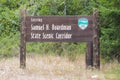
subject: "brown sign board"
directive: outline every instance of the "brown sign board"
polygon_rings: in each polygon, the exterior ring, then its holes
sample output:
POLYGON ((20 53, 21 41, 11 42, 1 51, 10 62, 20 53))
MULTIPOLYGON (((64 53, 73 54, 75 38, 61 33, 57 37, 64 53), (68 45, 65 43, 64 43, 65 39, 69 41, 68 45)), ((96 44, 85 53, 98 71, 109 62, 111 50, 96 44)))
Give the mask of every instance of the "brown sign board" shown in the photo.
POLYGON ((20 66, 21 68, 25 68, 26 66, 26 43, 29 42, 87 42, 86 55, 86 68, 89 68, 89 66, 94 67, 98 69, 100 69, 100 52, 99 33, 98 16, 98 12, 96 11, 94 11, 92 16, 26 16, 26 9, 22 9, 21 14, 21 33, 20 50, 20 66))
POLYGON ((26 41, 33 42, 31 41, 39 42, 37 41, 44 42, 81 42, 79 41, 84 42, 93 41, 93 20, 92 16, 27 16, 26 19, 26 41), (88 19, 88 25, 86 29, 82 30, 78 25, 78 20, 82 18, 84 18, 88 19))

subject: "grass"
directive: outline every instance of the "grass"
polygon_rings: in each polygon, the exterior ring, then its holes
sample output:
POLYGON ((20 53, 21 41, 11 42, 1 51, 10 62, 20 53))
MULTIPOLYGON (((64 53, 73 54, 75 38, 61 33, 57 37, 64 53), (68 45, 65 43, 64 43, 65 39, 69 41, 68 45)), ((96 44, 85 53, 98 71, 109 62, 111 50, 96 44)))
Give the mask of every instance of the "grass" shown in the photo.
POLYGON ((19 57, 15 57, 11 58, 3 59, 0 60, 0 80, 2 79, 3 80, 120 80, 120 64, 119 64, 116 62, 109 63, 103 64, 101 64, 101 69, 100 71, 96 70, 86 70, 85 67, 85 58, 84 54, 82 54, 75 59, 74 61, 70 61, 68 57, 53 56, 49 55, 40 55, 34 54, 36 55, 31 55, 27 56, 27 61, 26 65, 27 65, 26 69, 20 69, 19 66, 19 57))
POLYGON ((70 59, 66 58, 65 58, 57 56, 40 56, 36 55, 38 56, 29 56, 27 59, 27 68, 24 70, 20 69, 19 66, 19 58, 11 58, 4 60, 6 59, 1 60, 0 63, 1 61, 0 68, 0 79, 5 80, 27 80, 25 79, 30 80, 64 80, 62 79, 67 80, 69 79, 72 80, 79 78, 80 72, 79 73, 80 69, 80 66, 75 66, 77 65, 81 65, 76 61, 75 63, 68 60, 70 59))
POLYGON ((102 69, 104 69, 102 71, 104 72, 105 76, 106 79, 109 80, 120 80, 120 64, 116 61, 108 63, 107 63, 103 65, 102 69))

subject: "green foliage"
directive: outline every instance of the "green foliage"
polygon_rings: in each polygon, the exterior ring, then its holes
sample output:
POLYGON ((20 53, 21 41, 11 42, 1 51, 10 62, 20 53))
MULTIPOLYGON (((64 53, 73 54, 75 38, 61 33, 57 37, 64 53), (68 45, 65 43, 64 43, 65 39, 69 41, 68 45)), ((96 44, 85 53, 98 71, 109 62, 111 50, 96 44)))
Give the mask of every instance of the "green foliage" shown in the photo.
MULTIPOLYGON (((94 8, 98 8, 98 10, 100 13, 100 21, 101 35, 100 39, 101 43, 101 55, 104 59, 108 60, 112 60, 117 57, 119 60, 120 56, 119 52, 120 54, 119 48, 120 50, 120 43, 119 45, 120 40, 120 36, 119 32, 120 32, 120 9, 119 11, 120 5, 120 1, 118 0, 110 1, 112 0, 28 0, 30 1, 26 0, 0 0, 0 45, 1 43, 0 55, 5 55, 15 53, 11 51, 14 49, 12 48, 16 47, 18 48, 20 43, 18 39, 19 39, 20 24, 20 10, 25 7, 27 8, 27 15, 37 16, 44 15, 64 15, 65 7, 66 4, 66 14, 69 15, 92 15, 93 9, 94 8), (13 42, 13 46, 12 44, 13 42)), ((28 43, 27 46, 28 49, 27 50, 28 53, 35 52, 40 54, 44 53, 47 54, 51 54, 64 55, 68 55, 74 58, 74 55, 81 53, 85 53, 85 44, 77 43, 28 43)))
POLYGON ((100 14, 101 18, 100 16, 101 30, 101 51, 102 57, 103 57, 107 60, 114 60, 112 59, 117 58, 119 61, 120 53, 119 55, 120 51, 119 50, 120 46, 119 42, 120 38, 119 31, 120 31, 119 26, 120 28, 120 20, 118 19, 120 16, 120 11, 116 9, 111 9, 111 10, 104 7, 101 7, 100 12, 100 14))
POLYGON ((0 36, 4 36, 14 34, 17 32, 15 31, 19 31, 19 25, 20 27, 19 18, 18 20, 19 16, 15 14, 17 13, 12 11, 6 7, 2 6, 4 7, 0 7, 0 13, 1 11, 0 16, 0 36))
POLYGON ((18 56, 20 51, 19 48, 20 42, 19 44, 20 40, 20 37, 18 36, 20 36, 18 32, 17 34, 13 36, 13 35, 5 37, 6 38, 0 38, 0 45, 1 43, 0 48, 0 57, 5 57, 18 56))
POLYGON ((71 59, 69 60, 74 60, 75 59, 77 55, 84 53, 85 50, 85 46, 86 47, 84 43, 54 43, 49 42, 45 43, 27 43, 27 52, 30 53, 37 53, 43 55, 43 54, 50 55, 56 55, 63 56, 67 56, 71 59))

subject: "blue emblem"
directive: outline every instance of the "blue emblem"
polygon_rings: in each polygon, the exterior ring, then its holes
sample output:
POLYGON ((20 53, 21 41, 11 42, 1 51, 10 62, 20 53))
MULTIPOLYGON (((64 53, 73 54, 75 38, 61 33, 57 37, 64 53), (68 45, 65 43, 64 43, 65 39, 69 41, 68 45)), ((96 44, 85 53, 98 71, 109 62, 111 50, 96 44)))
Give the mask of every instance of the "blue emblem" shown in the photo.
POLYGON ((82 28, 80 29, 85 30, 88 26, 89 23, 87 18, 82 18, 78 19, 78 24, 79 28, 82 28))

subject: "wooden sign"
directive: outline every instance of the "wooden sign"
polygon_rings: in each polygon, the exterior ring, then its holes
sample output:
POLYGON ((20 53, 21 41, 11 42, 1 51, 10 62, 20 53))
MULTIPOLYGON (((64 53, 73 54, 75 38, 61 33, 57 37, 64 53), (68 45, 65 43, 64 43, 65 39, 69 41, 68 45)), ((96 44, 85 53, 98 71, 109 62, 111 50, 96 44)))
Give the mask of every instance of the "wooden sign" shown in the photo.
POLYGON ((21 68, 25 68, 26 64, 26 42, 86 42, 88 43, 87 47, 86 60, 86 65, 89 66, 94 66, 94 63, 92 62, 95 62, 95 66, 97 62, 97 64, 96 68, 99 68, 99 56, 98 54, 97 59, 93 53, 96 53, 96 51, 99 53, 98 45, 99 41, 99 36, 97 32, 98 32, 97 18, 96 15, 88 16, 26 16, 26 11, 24 8, 21 12, 21 38, 20 55, 20 66, 21 68), (97 50, 94 49, 98 48, 97 49, 97 50), (90 62, 88 61, 91 60, 90 62), (97 39, 96 37, 97 35, 97 39), (92 59, 93 57, 94 59, 92 59), (92 60, 96 60, 94 61, 92 60))
MULTIPOLYGON (((81 42, 93 41, 93 20, 92 16, 39 16, 41 17, 37 16, 27 16, 26 19, 26 41, 34 41, 51 42, 78 42, 83 41, 81 42), (88 20, 88 24, 86 28, 85 30, 84 28, 84 30, 79 27, 79 19, 82 19, 83 18, 88 20)), ((85 24, 84 20, 83 23, 84 24, 85 24)))

